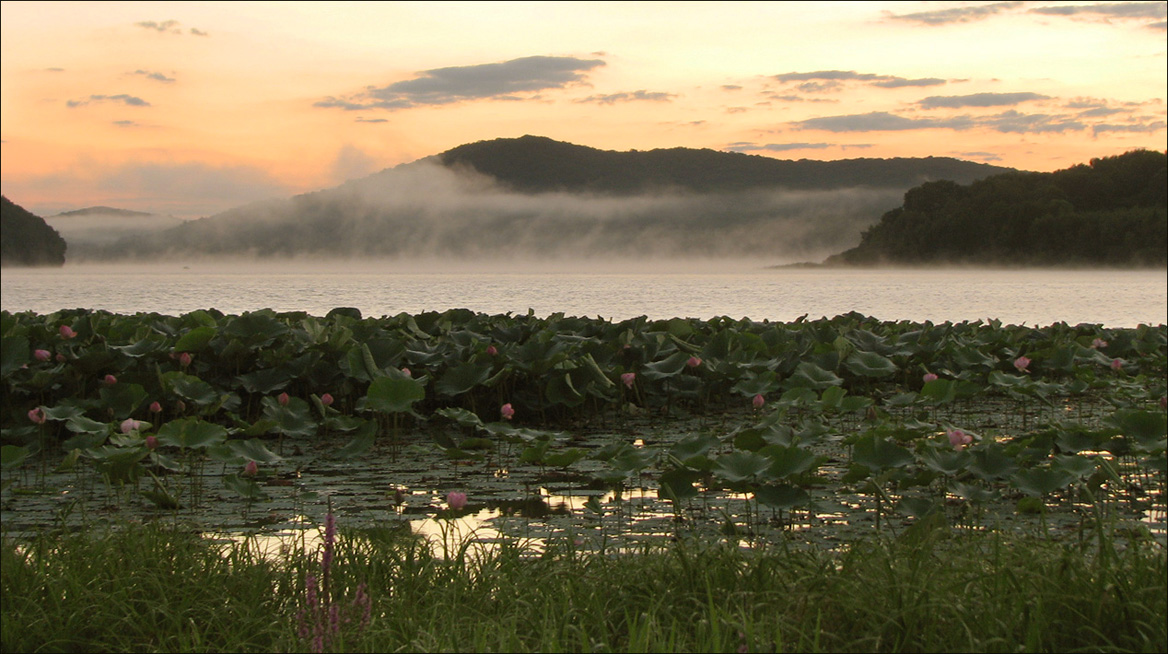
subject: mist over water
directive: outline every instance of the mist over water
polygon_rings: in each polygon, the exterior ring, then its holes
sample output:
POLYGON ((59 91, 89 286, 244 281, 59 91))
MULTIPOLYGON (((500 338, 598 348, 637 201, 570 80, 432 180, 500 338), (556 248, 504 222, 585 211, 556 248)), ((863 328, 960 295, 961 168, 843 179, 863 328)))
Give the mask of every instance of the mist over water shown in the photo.
POLYGON ((101 309, 117 313, 153 312, 174 315, 211 307, 232 315, 265 308, 322 316, 335 307, 355 307, 369 317, 461 308, 492 314, 576 315, 619 320, 645 315, 653 319, 684 317, 707 319, 720 316, 778 321, 830 317, 854 311, 884 320, 953 321, 998 319, 1005 323, 1043 326, 1058 322, 1102 324, 1111 328, 1168 322, 1168 280, 1163 271, 918 269, 765 269, 757 261, 709 259, 696 266, 691 262, 615 261, 570 261, 489 265, 476 261, 442 262, 434 260, 386 264, 358 260, 266 263, 180 262, 131 265, 68 264, 63 269, 4 269, 0 308, 12 312, 31 310, 40 313, 76 308, 101 309))
POLYGON ((214 256, 238 256, 268 259, 284 257, 357 257, 423 260, 434 258, 498 261, 571 259, 768 258, 770 263, 819 260, 858 244, 861 232, 902 201, 903 189, 859 188, 814 191, 773 189, 704 194, 669 188, 627 196, 560 192, 529 194, 508 190, 489 177, 467 170, 454 170, 425 160, 402 166, 331 189, 287 199, 253 204, 167 230, 122 240, 112 245, 80 241, 69 244, 71 260, 112 260, 214 256))

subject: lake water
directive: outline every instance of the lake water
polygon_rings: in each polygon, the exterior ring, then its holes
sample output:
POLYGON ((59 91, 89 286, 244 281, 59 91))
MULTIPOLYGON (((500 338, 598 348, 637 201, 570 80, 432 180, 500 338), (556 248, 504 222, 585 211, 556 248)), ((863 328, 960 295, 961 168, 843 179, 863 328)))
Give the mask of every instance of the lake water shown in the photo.
POLYGON ((0 308, 13 312, 29 310, 41 313, 77 308, 101 309, 119 313, 154 312, 174 315, 212 307, 230 315, 263 308, 323 315, 337 306, 357 307, 366 317, 462 308, 488 313, 534 313, 541 317, 556 313, 620 320, 644 315, 652 318, 724 316, 788 322, 806 314, 810 320, 855 311, 884 320, 953 321, 997 319, 1009 324, 1096 323, 1113 328, 1168 322, 1168 278, 1164 271, 974 270, 969 269, 903 270, 768 269, 755 264, 644 264, 636 271, 595 263, 588 268, 550 265, 528 270, 516 265, 507 270, 464 263, 451 272, 451 267, 398 265, 356 262, 334 263, 225 264, 205 262, 131 265, 72 264, 58 269, 5 269, 2 274, 0 308))

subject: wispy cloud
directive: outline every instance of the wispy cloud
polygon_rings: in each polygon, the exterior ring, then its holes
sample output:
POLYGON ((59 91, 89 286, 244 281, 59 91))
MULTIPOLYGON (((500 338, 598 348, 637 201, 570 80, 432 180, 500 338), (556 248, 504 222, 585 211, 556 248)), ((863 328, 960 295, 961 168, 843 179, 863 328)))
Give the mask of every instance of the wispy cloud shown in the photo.
POLYGON ((124 128, 135 127, 141 126, 135 121, 129 120, 116 120, 118 121, 113 121, 113 125, 124 128))
POLYGON ((856 71, 826 70, 810 72, 795 72, 773 75, 772 79, 784 83, 800 82, 797 88, 805 92, 825 92, 837 90, 847 82, 858 82, 881 88, 893 88, 934 86, 946 84, 946 80, 939 78, 922 78, 912 79, 891 75, 867 73, 860 73, 856 71))
POLYGON ((922 99, 917 104, 924 108, 934 108, 987 107, 1015 105, 1025 102, 1049 99, 1049 96, 1026 92, 1017 92, 1013 93, 982 93, 958 96, 933 96, 922 99))
POLYGON ((1151 133, 1164 130, 1168 127, 1168 123, 1161 120, 1152 120, 1145 123, 1119 124, 1112 124, 1104 123, 1092 125, 1091 129, 1094 135, 1107 132, 1151 133))
POLYGON ((975 126, 975 121, 968 117, 959 117, 944 119, 922 118, 908 118, 885 112, 872 112, 864 114, 833 116, 814 118, 792 123, 797 128, 839 132, 896 131, 945 128, 959 130, 969 129, 975 126))
MULTIPOLYGON (((182 29, 179 28, 180 22, 176 20, 166 20, 164 21, 141 21, 134 23, 135 26, 161 33, 166 33, 176 35, 180 35, 184 33, 182 29)), ((209 36, 208 32, 195 28, 191 28, 186 32, 191 35, 204 37, 209 36)))
POLYGON ((354 122, 363 123, 383 123, 388 122, 388 119, 382 118, 370 118, 358 117, 354 122))
POLYGON ((165 83, 172 83, 176 81, 175 78, 171 77, 159 72, 154 72, 141 69, 137 69, 131 74, 142 76, 148 79, 165 83))
POLYGON ((1131 122, 1127 125, 1094 125, 1084 120, 1081 113, 1066 115, 1039 113, 1030 114, 1010 110, 991 115, 975 116, 966 115, 944 118, 922 117, 907 117, 885 112, 821 117, 789 123, 797 129, 829 131, 835 133, 900 131, 934 129, 947 129, 959 131, 974 129, 987 129, 1002 133, 1041 134, 1074 132, 1093 129, 1096 133, 1106 131, 1151 132, 1163 128, 1163 121, 1152 119, 1131 122))
POLYGON ((162 22, 152 21, 142 21, 134 23, 135 26, 164 33, 168 32, 175 34, 181 34, 181 30, 176 28, 180 23, 175 20, 160 21, 162 22))
POLYGON ((727 151, 743 153, 764 151, 771 152, 779 152, 803 150, 819 150, 832 147, 835 144, 827 143, 781 143, 759 144, 748 142, 737 142, 729 145, 724 148, 727 151))
POLYGON ((1117 3, 1099 3, 1091 5, 1060 5, 1034 8, 1027 10, 1031 13, 1054 16, 1081 17, 1104 21, 1113 19, 1128 20, 1139 20, 1156 19, 1163 20, 1168 17, 1168 5, 1164 2, 1121 2, 1117 3))
POLYGON ((601 60, 570 57, 532 56, 496 63, 440 68, 420 72, 416 78, 398 82, 382 87, 369 87, 364 92, 345 98, 332 97, 316 102, 314 106, 350 110, 373 109, 400 109, 422 106, 444 105, 473 100, 488 99, 520 99, 519 94, 527 94, 550 89, 559 89, 585 82, 587 71, 606 64, 601 60))
POLYGON ((927 25, 943 25, 955 23, 964 23, 982 20, 998 14, 1019 8, 1026 3, 1018 1, 976 5, 898 15, 889 15, 889 19, 921 23, 927 25))
POLYGON ((67 106, 73 108, 87 105, 94 102, 112 102, 121 103, 129 106, 144 107, 151 106, 149 102, 137 97, 125 94, 119 94, 115 95, 92 95, 88 98, 83 100, 70 100, 66 102, 67 106))
POLYGON ((595 95, 574 101, 578 103, 590 103, 610 105, 620 102, 649 101, 658 102, 664 102, 676 97, 677 95, 663 92, 650 92, 643 90, 639 90, 634 92, 626 92, 603 95, 595 95))

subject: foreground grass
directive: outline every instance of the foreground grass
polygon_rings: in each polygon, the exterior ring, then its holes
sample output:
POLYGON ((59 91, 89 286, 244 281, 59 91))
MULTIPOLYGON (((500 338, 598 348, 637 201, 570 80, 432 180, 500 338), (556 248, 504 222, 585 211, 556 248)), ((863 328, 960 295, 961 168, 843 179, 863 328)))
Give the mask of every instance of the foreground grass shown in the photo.
MULTIPOLYGON (((338 608, 349 609, 363 581, 371 599, 369 624, 354 612, 326 648, 349 651, 1158 651, 1168 649, 1166 558, 1163 547, 1151 542, 1120 548, 1098 543, 1089 550, 1039 539, 1020 540, 992 534, 956 535, 948 527, 923 523, 895 541, 871 541, 834 554, 777 548, 750 552, 720 544, 675 544, 634 554, 607 556, 575 551, 569 542, 536 556, 513 543, 489 548, 472 544, 446 558, 415 538, 387 530, 342 533, 331 569, 332 596, 338 608)), ((316 554, 285 554, 279 562, 260 556, 251 543, 225 547, 174 529, 146 526, 102 533, 41 537, 19 546, 8 538, 2 542, 0 650, 10 651, 306 651, 318 644, 299 635, 306 577, 322 570, 316 554)))

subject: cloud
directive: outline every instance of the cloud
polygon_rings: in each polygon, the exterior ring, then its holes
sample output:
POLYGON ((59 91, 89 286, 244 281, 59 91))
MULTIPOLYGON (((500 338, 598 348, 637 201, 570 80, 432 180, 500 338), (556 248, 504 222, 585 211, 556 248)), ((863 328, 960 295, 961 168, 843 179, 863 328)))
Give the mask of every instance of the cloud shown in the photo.
POLYGON ((122 128, 131 127, 138 127, 141 125, 135 121, 129 120, 118 120, 113 122, 113 124, 118 127, 124 127, 122 128))
POLYGON ((1161 2, 1121 2, 1117 3, 1100 3, 1092 5, 1063 5, 1034 8, 1027 10, 1031 13, 1053 16, 1082 17, 1101 20, 1117 19, 1126 20, 1163 19, 1168 17, 1168 4, 1161 2))
POLYGON ((835 144, 825 143, 808 143, 758 144, 746 142, 738 142, 726 146, 724 150, 732 152, 755 152, 759 151, 780 152, 795 150, 812 150, 825 149, 833 146, 835 144))
POLYGON ((932 26, 956 23, 964 23, 982 20, 1003 12, 1019 8, 1026 3, 1018 1, 1013 1, 938 10, 898 15, 889 15, 890 19, 921 23, 932 26))
POLYGON ((948 108, 971 107, 987 107, 1012 105, 1030 101, 1049 99, 1049 96, 1026 92, 1018 92, 1016 93, 982 93, 960 96, 933 96, 922 99, 916 104, 925 108, 933 108, 944 107, 948 108))
POLYGON ((874 82, 873 85, 878 87, 885 88, 917 87, 943 85, 947 83, 946 80, 939 78, 928 78, 908 79, 896 77, 890 77, 890 78, 874 82))
POLYGON ((1151 133, 1166 129, 1168 123, 1161 121, 1139 124, 1096 124, 1091 127, 1094 136, 1096 136, 1101 133, 1112 132, 1145 133, 1151 133))
POLYGON ((482 99, 519 99, 517 95, 550 89, 559 89, 584 82, 587 72, 606 63, 598 59, 581 59, 573 57, 531 56, 498 63, 440 68, 420 72, 417 77, 381 87, 369 87, 363 92, 347 98, 332 97, 316 102, 313 106, 351 110, 379 108, 390 110, 424 106, 435 106, 482 99))
POLYGON ((73 108, 87 105, 93 102, 119 102, 129 106, 146 107, 151 106, 149 102, 137 97, 124 94, 118 94, 116 95, 91 95, 88 99, 80 100, 70 100, 65 103, 68 107, 73 108))
POLYGON ((728 84, 723 86, 722 84, 721 89, 725 91, 736 91, 744 89, 741 85, 734 85, 728 84))
POLYGON ((60 67, 51 67, 49 68, 43 69, 48 72, 65 72, 65 69, 60 67))
POLYGON ((663 92, 650 92, 643 90, 639 90, 631 93, 626 92, 603 95, 595 95, 574 101, 577 103, 592 103, 610 105, 619 102, 647 101, 660 102, 666 102, 677 95, 663 92))
POLYGON ((996 161, 1001 161, 1002 157, 997 154, 988 152, 976 152, 961 152, 956 154, 960 157, 970 159, 977 159, 985 162, 996 161))
POLYGON ((1084 123, 1064 117, 1044 114, 1024 114, 1011 110, 998 115, 979 119, 979 125, 986 126, 1003 133, 1060 133, 1068 131, 1078 131, 1087 128, 1084 123))
POLYGON ((156 31, 163 33, 168 32, 176 34, 181 34, 181 30, 177 30, 178 21, 174 20, 167 20, 162 22, 150 21, 141 21, 133 24, 136 26, 156 31))
POLYGON ((906 118, 886 112, 872 112, 865 114, 834 116, 815 118, 794 122, 793 125, 801 129, 810 129, 834 132, 897 131, 924 129, 947 128, 958 130, 969 129, 975 125, 974 121, 966 116, 941 120, 926 118, 906 118))
POLYGON ((165 83, 172 83, 176 81, 175 78, 169 77, 162 73, 149 71, 141 69, 137 69, 132 74, 146 77, 148 79, 165 83))
POLYGON ((835 132, 900 131, 930 129, 949 129, 961 131, 977 128, 985 128, 1004 133, 1060 133, 1086 129, 1089 125, 1069 117, 1044 114, 1024 114, 1011 110, 996 115, 979 117, 961 116, 946 118, 909 118, 885 112, 851 115, 821 117, 790 123, 796 128, 835 132))
POLYGON ((844 82, 857 81, 881 88, 892 88, 934 86, 946 84, 946 80, 939 78, 927 78, 909 79, 897 76, 867 73, 859 73, 855 71, 827 70, 810 72, 794 72, 771 76, 776 80, 783 83, 802 82, 797 88, 805 92, 826 92, 841 89, 844 82))
POLYGON ((388 122, 388 119, 380 118, 370 118, 358 117, 354 122, 365 123, 383 123, 388 122))
MULTIPOLYGON (((161 33, 167 33, 177 35, 183 34, 183 30, 179 28, 180 22, 176 20, 166 20, 161 22, 153 21, 142 21, 134 23, 135 26, 161 33)), ((189 28, 188 33, 195 36, 209 36, 209 33, 196 28, 189 28)))

